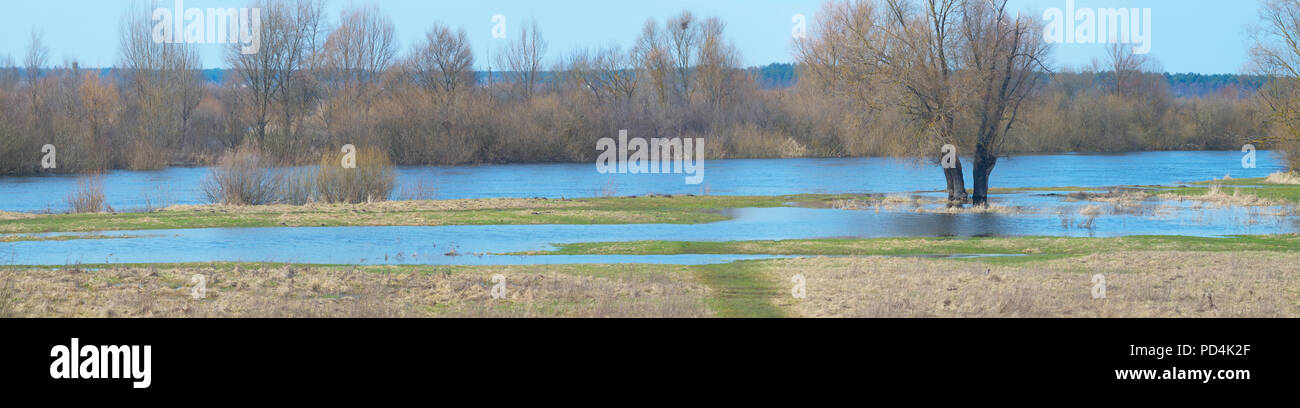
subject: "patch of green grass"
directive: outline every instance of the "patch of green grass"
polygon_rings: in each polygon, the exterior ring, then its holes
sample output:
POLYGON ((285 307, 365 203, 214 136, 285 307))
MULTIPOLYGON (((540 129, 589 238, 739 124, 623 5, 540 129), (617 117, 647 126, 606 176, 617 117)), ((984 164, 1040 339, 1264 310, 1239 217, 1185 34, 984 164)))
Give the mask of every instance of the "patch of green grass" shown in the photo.
POLYGON ((457 200, 466 203, 480 202, 484 204, 470 209, 406 210, 370 210, 378 207, 243 207, 233 210, 221 207, 196 207, 140 213, 117 213, 51 214, 0 221, 0 233, 28 233, 218 228, 376 226, 499 225, 562 224, 690 224, 715 222, 729 219, 716 210, 731 208, 756 208, 795 205, 825 205, 836 200, 863 197, 851 195, 817 195, 756 196, 661 196, 594 198, 567 200, 536 200, 531 206, 494 208, 491 200, 457 200))
POLYGON ((709 287, 712 292, 705 302, 715 313, 717 317, 737 318, 742 317, 767 318, 784 317, 784 312, 770 301, 781 292, 782 288, 767 278, 758 270, 763 264, 759 261, 740 261, 732 263, 713 265, 702 265, 693 267, 696 279, 709 287))
MULTIPOLYGON (((1225 194, 1231 195, 1240 193, 1254 195, 1264 199, 1296 203, 1300 201, 1300 185, 1266 184, 1268 183, 1250 184, 1239 183, 1234 179, 1229 183, 1223 183, 1219 189, 1225 194)), ((1200 196, 1205 195, 1210 191, 1210 187, 1199 187, 1182 186, 1161 188, 1161 191, 1186 196, 1200 196)))
POLYGON ((386 225, 506 225, 533 224, 599 224, 654 223, 677 224, 714 222, 728 219, 720 214, 698 211, 646 211, 567 209, 550 209, 542 211, 489 209, 485 210, 396 212, 362 219, 335 217, 332 213, 309 214, 283 221, 278 213, 236 214, 172 212, 113 214, 69 214, 49 215, 26 219, 0 221, 0 232, 14 233, 76 232, 97 231, 217 228, 369 226, 386 225))
POLYGON ((1276 185, 1265 182, 1266 178, 1233 178, 1231 179, 1219 179, 1195 182, 1190 184, 1203 185, 1229 185, 1248 186, 1271 185, 1276 185))
POLYGON ((1109 189, 1109 187, 1088 187, 1065 186, 1061 187, 1028 187, 1008 188, 1002 187, 989 189, 989 194, 1008 194, 1030 192, 1069 192, 1092 191, 1104 191, 1109 189))
POLYGON ((556 250, 513 253, 509 255, 669 255, 692 254, 735 254, 869 256, 969 255, 975 254, 1025 255, 1022 260, 1009 257, 987 258, 993 262, 1018 263, 1111 251, 1162 250, 1219 252, 1224 251, 1268 251, 1291 252, 1300 251, 1300 235, 1275 235, 1270 236, 1236 236, 1220 238, 1175 236, 1136 236, 1109 238, 1044 237, 972 238, 886 238, 864 239, 817 239, 805 240, 704 242, 682 241, 643 241, 558 244, 556 250))

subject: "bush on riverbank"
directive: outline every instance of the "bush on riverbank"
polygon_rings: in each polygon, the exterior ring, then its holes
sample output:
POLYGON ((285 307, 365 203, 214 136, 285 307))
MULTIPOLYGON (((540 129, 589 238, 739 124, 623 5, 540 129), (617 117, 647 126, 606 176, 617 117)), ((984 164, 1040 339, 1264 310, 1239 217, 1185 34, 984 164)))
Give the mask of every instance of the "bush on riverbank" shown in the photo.
POLYGON ((394 167, 387 154, 375 148, 360 148, 355 153, 355 168, 344 168, 341 164, 345 158, 346 153, 341 152, 324 155, 316 173, 315 185, 317 201, 328 203, 356 203, 382 201, 387 200, 395 185, 395 174, 394 167))
POLYGON ((203 182, 201 189, 210 202, 231 205, 259 205, 279 202, 279 194, 282 188, 283 178, 279 172, 275 171, 272 161, 254 144, 246 144, 223 155, 218 165, 212 168, 210 175, 203 182))
POLYGON ((91 174, 79 177, 77 189, 70 193, 67 198, 68 207, 72 213, 95 213, 102 212, 106 206, 106 201, 103 186, 103 178, 101 174, 96 173, 91 174))
POLYGON ((315 202, 332 203, 353 203, 386 201, 395 187, 395 169, 387 154, 375 148, 363 148, 355 151, 355 167, 346 169, 343 165, 346 154, 342 152, 324 155, 318 165, 303 167, 280 167, 264 152, 254 144, 246 144, 225 154, 203 183, 202 190, 211 203, 234 205, 290 204, 301 205, 315 202))

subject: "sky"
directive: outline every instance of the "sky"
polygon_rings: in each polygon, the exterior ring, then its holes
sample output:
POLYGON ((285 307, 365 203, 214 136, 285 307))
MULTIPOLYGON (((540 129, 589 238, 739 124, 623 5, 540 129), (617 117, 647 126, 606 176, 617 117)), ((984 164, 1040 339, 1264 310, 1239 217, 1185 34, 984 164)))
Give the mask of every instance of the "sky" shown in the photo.
MULTIPOLYGON (((824 0, 548 0, 328 0, 329 15, 334 21, 342 9, 355 5, 374 4, 393 18, 403 53, 437 21, 466 29, 480 69, 484 67, 488 55, 503 46, 506 40, 492 38, 493 15, 504 15, 507 32, 514 37, 521 23, 535 18, 549 44, 548 63, 580 47, 630 46, 649 17, 661 23, 685 8, 700 17, 719 16, 727 25, 727 36, 739 49, 747 67, 795 60, 792 44, 796 15, 802 15, 811 26, 824 0)), ((1112 8, 1150 10, 1151 54, 1167 72, 1240 73, 1247 63, 1250 27, 1258 22, 1258 0, 1013 0, 1011 9, 1040 16, 1051 9, 1066 10, 1072 4, 1074 10, 1112 8)), ((20 64, 33 29, 43 31, 53 64, 77 60, 82 66, 107 67, 117 63, 117 26, 132 0, 2 0, 0 8, 0 63, 7 55, 20 64)), ((1052 61, 1055 68, 1084 67, 1103 53, 1104 45, 1063 43, 1054 45, 1052 61)), ((243 7, 249 3, 244 0, 184 0, 184 8, 243 7)), ((206 67, 224 67, 220 45, 200 45, 206 67)), ((162 7, 175 8, 174 0, 165 0, 162 7)))

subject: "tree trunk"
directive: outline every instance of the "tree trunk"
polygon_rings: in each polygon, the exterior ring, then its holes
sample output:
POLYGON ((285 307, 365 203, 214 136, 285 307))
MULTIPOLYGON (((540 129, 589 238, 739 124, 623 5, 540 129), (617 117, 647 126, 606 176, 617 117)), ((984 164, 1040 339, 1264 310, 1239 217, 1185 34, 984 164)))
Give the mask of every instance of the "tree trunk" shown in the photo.
POLYGON ((997 157, 989 152, 985 145, 981 143, 976 145, 973 174, 974 180, 972 203, 975 206, 987 206, 988 183, 991 173, 997 161, 997 157))
POLYGON ((960 158, 954 160, 955 167, 951 168, 945 168, 944 173, 947 183, 948 203, 948 207, 961 206, 967 202, 968 196, 965 187, 963 171, 960 158))

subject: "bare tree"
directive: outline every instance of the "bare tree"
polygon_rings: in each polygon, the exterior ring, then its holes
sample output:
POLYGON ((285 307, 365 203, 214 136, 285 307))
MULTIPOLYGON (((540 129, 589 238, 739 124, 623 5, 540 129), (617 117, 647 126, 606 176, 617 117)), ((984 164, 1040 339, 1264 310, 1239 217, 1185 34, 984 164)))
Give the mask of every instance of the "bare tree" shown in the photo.
POLYGON ((506 69, 509 76, 513 78, 514 85, 520 89, 524 100, 531 99, 537 87, 543 66, 543 60, 548 48, 548 42, 543 38, 537 23, 535 19, 529 21, 522 26, 518 40, 510 43, 507 48, 498 54, 498 64, 506 69))
POLYGON ((186 143, 191 143, 189 132, 191 121, 196 110, 205 95, 205 87, 201 72, 202 68, 201 57, 193 46, 179 46, 173 54, 169 64, 172 74, 171 82, 180 121, 180 139, 186 143))
POLYGON ((1015 124, 1019 105, 1036 84, 1031 80, 1047 49, 1039 39, 1032 38, 1042 27, 1032 19, 1008 16, 1005 0, 884 0, 879 8, 875 0, 848 0, 822 9, 814 37, 797 45, 802 60, 817 79, 832 86, 846 85, 847 92, 861 99, 872 99, 871 104, 892 105, 911 118, 923 135, 914 146, 925 156, 939 158, 944 154, 954 154, 951 166, 943 166, 950 206, 969 201, 960 156, 940 148, 949 144, 958 149, 975 147, 975 204, 986 205, 987 181, 1005 136, 1015 124), (959 120, 971 120, 975 131, 965 132, 958 129, 959 120))
POLYGON ((17 68, 15 68, 15 63, 13 59, 8 53, 3 56, 0 56, 0 91, 9 92, 13 90, 17 86, 19 77, 17 68))
POLYGON ((655 20, 647 20, 632 52, 634 63, 647 78, 648 82, 661 107, 667 106, 669 95, 669 89, 673 87, 673 63, 671 55, 668 51, 655 20))
POLYGON ((579 49, 570 56, 567 65, 567 76, 572 80, 577 82, 580 88, 590 93, 598 103, 612 102, 621 103, 631 100, 637 87, 636 68, 631 62, 633 58, 623 53, 615 45, 594 50, 579 49))
POLYGON ((185 135, 192 115, 203 95, 203 84, 200 76, 201 60, 194 46, 183 42, 171 43, 154 40, 152 12, 157 3, 135 3, 125 13, 119 25, 119 64, 127 78, 127 100, 134 110, 135 126, 133 130, 139 138, 136 143, 146 143, 133 149, 150 163, 144 167, 157 167, 165 164, 161 157, 152 156, 152 149, 178 147, 186 140, 185 135))
POLYGON ((606 89, 603 83, 603 78, 599 73, 596 67, 596 58, 588 48, 581 48, 574 51, 563 64, 565 68, 565 79, 574 83, 576 88, 590 94, 597 103, 602 103, 606 97, 606 89))
MULTIPOLYGON (((961 144, 955 131, 958 103, 956 72, 959 61, 954 54, 957 41, 956 27, 960 17, 959 0, 925 0, 921 6, 907 0, 885 0, 882 8, 878 8, 875 0, 847 0, 841 3, 824 8, 818 18, 820 37, 811 38, 800 47, 803 61, 829 80, 848 83, 858 89, 877 88, 886 89, 879 103, 895 106, 911 118, 925 137, 918 141, 916 149, 939 161, 941 146, 961 144)), ((968 201, 960 158, 950 167, 945 165, 944 172, 950 206, 968 201)))
POLYGON ((448 98, 454 98, 459 90, 473 85, 475 81, 473 69, 474 59, 464 28, 454 33, 449 27, 441 23, 437 23, 426 33, 424 41, 413 48, 409 60, 410 74, 415 83, 433 95, 444 95, 448 98))
MULTIPOLYGON (((393 65, 397 52, 396 28, 391 19, 373 5, 342 10, 338 25, 328 35, 320 59, 322 63, 315 76, 323 81, 325 122, 328 133, 332 135, 339 134, 354 138, 368 127, 373 103, 381 76, 393 65)), ((312 77, 304 74, 303 79, 312 77)))
POLYGON ((1154 62, 1149 56, 1135 53, 1131 45, 1115 43, 1107 47, 1106 52, 1105 69, 1110 71, 1113 77, 1109 87, 1112 93, 1128 97, 1143 94, 1149 87, 1144 79, 1147 73, 1153 69, 1154 62))
POLYGON ((725 24, 715 16, 704 21, 700 29, 700 43, 695 70, 698 91, 703 93, 705 102, 715 110, 731 103, 739 90, 738 81, 743 74, 740 70, 741 63, 739 53, 735 46, 726 40, 724 36, 725 24))
POLYGON ((396 29, 390 18, 372 5, 358 8, 347 9, 342 12, 339 24, 329 35, 326 41, 324 59, 328 76, 333 84, 346 88, 353 87, 364 88, 373 83, 379 74, 387 70, 393 62, 396 55, 396 29))
POLYGON ((699 42, 700 31, 695 18, 689 11, 683 10, 680 14, 668 20, 665 26, 667 34, 667 44, 675 68, 674 79, 675 89, 683 100, 689 101, 692 95, 691 78, 691 69, 699 42))
POLYGON ((31 32, 27 50, 24 61, 27 80, 33 84, 38 80, 41 75, 41 70, 49 64, 49 50, 44 43, 44 34, 39 30, 34 28, 31 32))
POLYGON ((604 48, 598 52, 594 65, 604 78, 603 82, 616 102, 628 102, 634 97, 639 83, 636 66, 631 55, 624 53, 617 45, 604 48))
POLYGON ((1039 74, 1048 70, 1043 61, 1049 49, 1041 37, 1042 22, 1028 17, 1011 17, 1006 8, 1008 0, 986 1, 969 0, 963 3, 962 30, 962 74, 969 76, 969 90, 962 91, 972 99, 963 104, 963 109, 971 114, 976 124, 973 174, 974 178, 972 204, 982 206, 987 206, 989 178, 1009 133, 1017 122, 1021 104, 1040 82, 1039 74))
POLYGON ((1259 91, 1259 99, 1269 113, 1268 123, 1271 131, 1269 136, 1257 138, 1257 142, 1271 143, 1288 150, 1287 159, 1292 170, 1300 169, 1300 2, 1292 0, 1266 0, 1260 10, 1261 23, 1252 32, 1254 44, 1251 50, 1251 71, 1271 79, 1259 91))
POLYGON ((286 135, 291 133, 297 112, 305 109, 313 98, 307 78, 300 78, 305 67, 309 68, 314 59, 313 51, 318 48, 324 2, 319 0, 259 0, 252 6, 261 9, 260 24, 257 35, 260 41, 258 53, 244 54, 240 44, 231 44, 226 51, 226 60, 241 80, 241 87, 246 90, 254 125, 253 131, 260 141, 265 142, 274 107, 279 104, 283 120, 281 124, 286 135))
POLYGON ((29 41, 24 61, 25 67, 25 73, 29 88, 30 103, 35 107, 41 106, 40 99, 41 94, 39 83, 42 74, 41 70, 49 64, 49 50, 44 43, 44 36, 42 32, 34 28, 31 32, 29 41))

